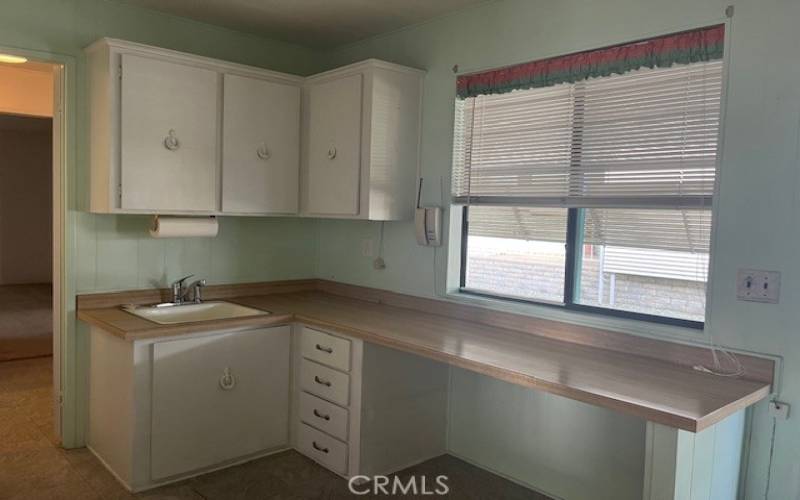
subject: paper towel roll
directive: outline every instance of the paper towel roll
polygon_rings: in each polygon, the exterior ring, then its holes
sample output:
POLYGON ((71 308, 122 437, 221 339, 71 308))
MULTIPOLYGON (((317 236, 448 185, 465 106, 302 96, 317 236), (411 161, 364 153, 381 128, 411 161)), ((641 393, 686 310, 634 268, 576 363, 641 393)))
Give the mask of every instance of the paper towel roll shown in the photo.
POLYGON ((216 217, 188 217, 166 216, 155 216, 150 232, 151 236, 155 238, 199 237, 216 237, 218 233, 218 222, 216 217))

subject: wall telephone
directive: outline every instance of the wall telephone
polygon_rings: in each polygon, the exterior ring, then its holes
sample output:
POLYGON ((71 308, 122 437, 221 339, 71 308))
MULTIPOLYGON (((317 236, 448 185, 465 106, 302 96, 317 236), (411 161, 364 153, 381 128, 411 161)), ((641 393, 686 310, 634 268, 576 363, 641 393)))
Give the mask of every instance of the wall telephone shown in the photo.
POLYGON ((416 238, 419 245, 426 246, 441 246, 441 207, 425 207, 416 209, 415 219, 416 231, 416 238))
POLYGON ((439 246, 442 244, 441 231, 441 219, 442 209, 439 207, 420 207, 420 201, 422 186, 422 178, 420 178, 416 209, 415 214, 415 233, 418 244, 424 246, 439 246))

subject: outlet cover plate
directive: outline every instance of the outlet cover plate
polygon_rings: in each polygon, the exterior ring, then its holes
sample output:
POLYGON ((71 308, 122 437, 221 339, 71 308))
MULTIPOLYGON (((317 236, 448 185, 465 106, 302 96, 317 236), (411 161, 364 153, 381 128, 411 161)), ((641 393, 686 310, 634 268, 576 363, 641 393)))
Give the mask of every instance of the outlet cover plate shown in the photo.
POLYGON ((739 269, 737 276, 737 299, 745 301, 750 301, 766 303, 778 303, 780 292, 780 272, 750 269, 739 269))
POLYGON ((769 404, 769 414, 775 418, 779 420, 788 420, 790 413, 790 406, 788 403, 772 400, 769 404))

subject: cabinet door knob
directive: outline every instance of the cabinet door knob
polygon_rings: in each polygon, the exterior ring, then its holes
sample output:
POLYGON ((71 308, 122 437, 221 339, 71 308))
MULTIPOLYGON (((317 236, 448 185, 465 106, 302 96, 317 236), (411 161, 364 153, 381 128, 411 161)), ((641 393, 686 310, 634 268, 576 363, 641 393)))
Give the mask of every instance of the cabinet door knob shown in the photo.
POLYGON ((322 446, 318 445, 316 441, 312 441, 312 445, 315 450, 328 454, 326 453, 329 453, 329 448, 325 447, 320 447, 322 446))
POLYGON ((332 160, 336 158, 337 154, 337 150, 335 147, 331 147, 328 151, 327 153, 328 159, 332 160))
POLYGON ((163 143, 166 149, 173 151, 178 150, 180 146, 180 142, 177 137, 174 129, 169 129, 168 136, 164 139, 163 143))
POLYGON ((262 143, 256 150, 256 154, 259 159, 266 160, 270 159, 271 155, 271 151, 267 148, 266 144, 262 143))
POLYGON ((314 416, 315 416, 318 418, 328 421, 331 419, 330 415, 320 413, 317 409, 314 409, 313 412, 314 416))
POLYGON ((223 372, 223 375, 220 377, 219 382, 220 388, 224 390, 231 390, 235 387, 236 383, 236 378, 231 372, 229 367, 226 367, 223 372))
POLYGON ((333 350, 333 347, 323 346, 319 344, 316 344, 316 349, 323 352, 330 354, 332 354, 333 350))
POLYGON ((331 387, 331 382, 325 379, 320 378, 319 376, 315 376, 314 378, 315 382, 321 385, 323 385, 327 387, 331 387))

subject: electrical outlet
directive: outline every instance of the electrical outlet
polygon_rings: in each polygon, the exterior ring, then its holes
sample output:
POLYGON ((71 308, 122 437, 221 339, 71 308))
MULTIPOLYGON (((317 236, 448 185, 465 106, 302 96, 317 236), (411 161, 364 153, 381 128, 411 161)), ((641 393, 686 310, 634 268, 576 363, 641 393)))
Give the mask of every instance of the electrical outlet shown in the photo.
POLYGON ((769 414, 778 420, 786 420, 789 418, 790 410, 790 405, 786 403, 774 400, 769 402, 769 414))
POLYGON ((372 239, 364 239, 361 243, 361 252, 363 257, 373 257, 373 248, 374 244, 372 239))
POLYGON ((737 277, 737 297, 739 300, 769 303, 778 303, 780 291, 780 272, 749 269, 739 269, 737 277))

